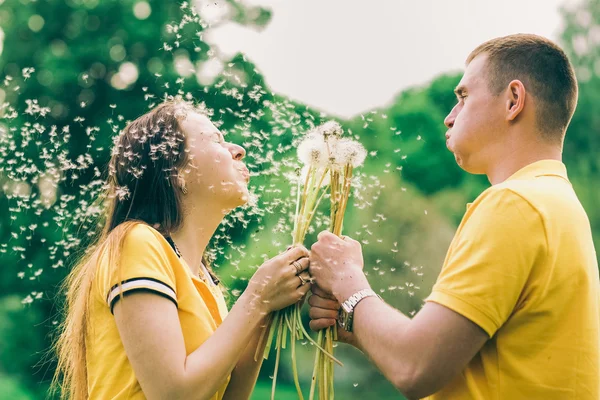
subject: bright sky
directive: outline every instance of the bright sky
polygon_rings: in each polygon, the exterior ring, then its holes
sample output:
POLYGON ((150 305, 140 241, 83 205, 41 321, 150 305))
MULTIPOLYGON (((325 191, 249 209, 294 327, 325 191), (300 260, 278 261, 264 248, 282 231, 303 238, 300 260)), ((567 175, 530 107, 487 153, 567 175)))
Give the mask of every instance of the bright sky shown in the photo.
MULTIPOLYGON (((566 0, 507 0, 501 1, 447 0, 246 0, 251 4, 264 6, 273 10, 272 20, 265 29, 259 32, 229 22, 212 29, 206 37, 225 54, 232 55, 240 51, 259 68, 271 90, 317 108, 331 115, 349 117, 389 103, 399 91, 408 87, 426 83, 440 73, 461 70, 468 53, 479 44, 494 37, 515 33, 535 33, 557 40, 561 26, 559 8, 566 0)), ((218 7, 216 0, 212 1, 204 7, 218 7)))

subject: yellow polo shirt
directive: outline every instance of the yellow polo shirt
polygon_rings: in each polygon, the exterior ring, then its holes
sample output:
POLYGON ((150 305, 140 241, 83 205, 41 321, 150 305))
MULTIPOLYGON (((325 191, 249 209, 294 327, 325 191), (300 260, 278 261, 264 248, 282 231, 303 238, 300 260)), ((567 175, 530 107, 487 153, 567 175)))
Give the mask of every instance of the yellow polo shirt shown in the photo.
MULTIPOLYGON (((86 341, 86 357, 88 377, 88 391, 90 399, 146 399, 125 352, 112 312, 113 305, 120 300, 118 295, 121 290, 126 294, 142 291, 151 292, 169 299, 176 305, 186 349, 186 355, 190 354, 206 341, 215 331, 227 314, 227 307, 220 287, 204 282, 193 275, 185 263, 160 233, 147 225, 141 223, 134 226, 124 237, 122 251, 120 258, 120 271, 115 273, 114 268, 110 268, 105 260, 98 263, 91 291, 89 309, 89 323, 86 341), (121 288, 117 284, 122 283, 121 288)), ((222 398, 229 380, 228 378, 211 400, 218 400, 222 398)))
POLYGON ((430 296, 427 300, 441 304, 464 316, 482 328, 490 338, 461 374, 429 399, 436 400, 514 400, 518 399, 561 400, 598 400, 600 396, 600 319, 598 266, 589 221, 567 177, 565 166, 559 161, 543 160, 526 166, 504 182, 490 187, 469 206, 448 251, 442 270, 430 296))

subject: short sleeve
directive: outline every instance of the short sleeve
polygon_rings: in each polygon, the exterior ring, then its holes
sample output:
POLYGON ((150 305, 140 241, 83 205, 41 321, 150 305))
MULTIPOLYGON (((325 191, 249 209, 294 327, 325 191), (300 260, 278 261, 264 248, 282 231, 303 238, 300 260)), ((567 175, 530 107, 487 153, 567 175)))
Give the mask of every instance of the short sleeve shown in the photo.
POLYGON ((504 188, 485 192, 481 201, 476 201, 468 212, 452 244, 441 272, 431 294, 426 300, 440 304, 464 316, 482 328, 491 338, 510 316, 517 305, 535 263, 546 254, 547 248, 546 234, 541 216, 531 204, 512 190, 504 188))
POLYGON ((175 281, 175 275, 168 256, 168 243, 160 239, 160 234, 144 224, 137 224, 124 237, 119 258, 118 269, 113 266, 104 265, 104 269, 100 283, 100 292, 104 294, 106 302, 112 312, 115 304, 121 297, 136 292, 150 292, 172 300, 177 307, 177 298, 175 281))

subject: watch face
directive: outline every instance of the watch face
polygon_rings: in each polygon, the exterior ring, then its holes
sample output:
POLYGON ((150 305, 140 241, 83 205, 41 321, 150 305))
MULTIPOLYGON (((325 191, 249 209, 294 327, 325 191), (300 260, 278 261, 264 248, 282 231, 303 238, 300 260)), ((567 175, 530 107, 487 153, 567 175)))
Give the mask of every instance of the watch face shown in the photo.
POLYGON ((338 325, 344 329, 345 330, 347 330, 350 321, 351 315, 342 308, 340 308, 338 315, 338 325))

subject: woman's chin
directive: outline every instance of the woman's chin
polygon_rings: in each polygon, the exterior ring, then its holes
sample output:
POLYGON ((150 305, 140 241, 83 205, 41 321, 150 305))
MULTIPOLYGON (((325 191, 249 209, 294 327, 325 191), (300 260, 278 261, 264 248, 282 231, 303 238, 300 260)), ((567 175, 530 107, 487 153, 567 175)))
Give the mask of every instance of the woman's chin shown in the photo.
POLYGON ((233 206, 232 208, 236 208, 245 205, 250 200, 250 194, 246 182, 240 182, 239 189, 234 192, 230 193, 229 197, 233 206))
POLYGON ((238 206, 242 206, 248 203, 250 199, 250 194, 247 186, 243 186, 243 187, 240 193, 240 200, 241 204, 238 206))

